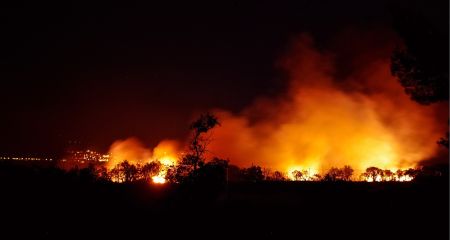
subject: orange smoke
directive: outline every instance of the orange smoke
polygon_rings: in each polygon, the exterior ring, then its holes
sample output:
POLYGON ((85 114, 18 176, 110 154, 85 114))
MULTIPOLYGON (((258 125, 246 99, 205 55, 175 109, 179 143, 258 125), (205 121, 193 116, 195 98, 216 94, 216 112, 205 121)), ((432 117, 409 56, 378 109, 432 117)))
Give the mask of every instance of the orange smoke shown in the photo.
POLYGON ((126 160, 130 163, 135 165, 139 164, 140 165, 154 161, 158 161, 162 164, 162 168, 158 175, 154 176, 157 182, 161 182, 165 175, 167 171, 167 167, 171 166, 176 165, 178 159, 179 145, 177 141, 171 140, 163 140, 152 150, 143 145, 138 139, 134 138, 129 138, 125 140, 118 140, 114 142, 111 146, 109 151, 111 156, 110 160, 107 164, 107 168, 110 169, 114 168, 116 165, 126 160))
MULTIPOLYGON (((289 55, 282 60, 280 65, 288 73, 289 83, 287 91, 280 97, 259 99, 238 114, 222 110, 214 110, 222 126, 213 129, 211 142, 208 147, 209 155, 231 160, 231 164, 243 167, 254 165, 284 172, 290 179, 294 169, 307 173, 308 179, 312 179, 334 167, 349 165, 355 170, 354 176, 359 176, 368 166, 395 171, 402 169, 416 167, 420 161, 433 157, 436 153, 438 146, 436 142, 446 130, 448 113, 442 120, 437 117, 442 111, 442 105, 422 106, 410 100, 396 79, 390 75, 390 55, 393 48, 392 39, 370 37, 365 39, 360 35, 351 34, 352 39, 357 39, 356 43, 341 39, 350 52, 342 59, 336 54, 317 50, 311 37, 303 34, 295 41, 289 55), (347 74, 339 73, 340 67, 347 64, 347 74)), ((107 164, 110 169, 124 160, 137 164, 157 160, 166 166, 175 165, 182 148, 174 141, 163 141, 151 151, 134 138, 125 140, 116 141, 111 147, 112 160, 107 164)), ((154 177, 154 181, 164 183, 167 167, 154 177)), ((376 36, 385 36, 381 33, 376 36)))
POLYGON ((358 67, 343 77, 336 74, 336 65, 335 56, 315 49, 313 41, 308 35, 302 35, 295 43, 291 53, 280 63, 289 74, 290 82, 288 90, 284 95, 275 99, 260 99, 240 113, 235 114, 222 110, 215 111, 221 122, 221 126, 213 130, 213 140, 208 147, 212 155, 230 159, 231 163, 244 167, 254 164, 286 172, 293 169, 308 169, 312 172, 319 172, 323 173, 332 167, 352 166, 358 174, 362 172, 368 167, 373 166, 385 169, 395 169, 415 167, 421 161, 434 155, 438 147, 436 141, 445 131, 447 119, 441 119, 440 124, 436 118, 437 106, 423 106, 411 101, 397 81, 390 75, 390 53, 393 48, 385 47, 382 53, 361 52, 347 61, 354 61, 358 67))
POLYGON ((134 138, 127 138, 129 139, 115 141, 110 147, 109 153, 111 157, 107 164, 107 168, 110 169, 114 168, 118 164, 126 160, 133 164, 143 164, 152 160, 152 151, 144 146, 138 139, 134 138))

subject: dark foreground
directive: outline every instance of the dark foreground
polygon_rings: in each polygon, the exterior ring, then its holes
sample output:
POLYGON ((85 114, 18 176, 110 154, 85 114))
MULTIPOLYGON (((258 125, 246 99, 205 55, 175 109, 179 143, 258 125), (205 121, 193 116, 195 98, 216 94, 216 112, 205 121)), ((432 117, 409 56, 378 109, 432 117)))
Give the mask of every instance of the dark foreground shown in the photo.
POLYGON ((0 174, 1 182, 1 212, 0 239, 83 239, 173 239, 179 237, 186 239, 199 238, 216 239, 220 238, 235 239, 431 239, 449 239, 449 209, 448 204, 449 186, 446 178, 412 183, 344 183, 308 182, 253 183, 231 184, 222 189, 195 186, 165 185, 153 185, 146 183, 137 183, 128 185, 94 182, 84 179, 59 176, 57 172, 50 171, 46 175, 20 174, 12 176, 4 171, 0 174))

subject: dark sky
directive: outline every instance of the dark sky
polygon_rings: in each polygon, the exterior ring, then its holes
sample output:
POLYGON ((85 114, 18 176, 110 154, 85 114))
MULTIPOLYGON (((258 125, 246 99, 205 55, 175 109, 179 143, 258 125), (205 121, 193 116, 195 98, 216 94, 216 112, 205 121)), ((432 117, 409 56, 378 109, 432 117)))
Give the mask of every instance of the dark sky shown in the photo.
POLYGON ((85 145, 104 151, 116 139, 136 136, 148 144, 154 144, 163 138, 177 138, 186 134, 187 124, 194 114, 215 107, 238 111, 250 103, 256 96, 279 94, 283 88, 283 75, 275 68, 275 61, 282 54, 291 38, 302 32, 310 32, 319 43, 325 42, 337 31, 349 26, 369 27, 380 26, 390 27, 392 3, 388 6, 384 1, 298 1, 279 3, 275 1, 256 1, 250 4, 243 1, 207 1, 180 5, 179 1, 167 1, 163 4, 114 4, 96 5, 65 1, 65 4, 36 2, 32 5, 12 6, 1 9, 0 100, 1 113, 0 128, 0 154, 15 153, 31 153, 42 154, 51 153, 66 145, 69 140, 82 141, 85 145))

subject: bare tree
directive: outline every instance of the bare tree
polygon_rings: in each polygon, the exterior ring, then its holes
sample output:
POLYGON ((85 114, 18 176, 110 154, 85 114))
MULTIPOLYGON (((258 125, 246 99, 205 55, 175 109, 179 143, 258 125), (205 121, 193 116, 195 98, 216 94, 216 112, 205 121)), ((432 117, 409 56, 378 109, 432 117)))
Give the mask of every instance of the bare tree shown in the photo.
POLYGON ((209 130, 220 124, 216 116, 209 113, 205 113, 207 114, 202 115, 195 121, 191 124, 190 128, 192 131, 192 138, 189 145, 189 152, 183 156, 182 161, 183 164, 187 165, 192 167, 194 171, 200 166, 204 164, 204 155, 207 150, 207 146, 210 140, 208 136, 204 136, 209 130))

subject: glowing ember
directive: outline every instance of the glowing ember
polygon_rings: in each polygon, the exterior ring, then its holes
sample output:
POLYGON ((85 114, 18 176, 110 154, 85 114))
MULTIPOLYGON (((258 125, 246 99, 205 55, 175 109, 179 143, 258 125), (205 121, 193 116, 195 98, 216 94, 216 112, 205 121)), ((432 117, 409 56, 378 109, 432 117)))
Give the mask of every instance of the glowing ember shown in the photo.
POLYGON ((373 168, 368 168, 365 173, 361 174, 361 181, 374 182, 392 181, 405 182, 411 181, 415 178, 414 177, 406 173, 407 170, 397 169, 399 170, 383 170, 375 168, 371 167, 373 168))
POLYGON ((152 177, 153 182, 156 183, 162 184, 166 182, 166 177, 168 168, 176 165, 176 158, 169 156, 165 156, 159 160, 162 165, 161 168, 159 172, 156 176, 152 177))
POLYGON ((164 176, 163 176, 157 175, 159 176, 153 176, 152 179, 153 183, 159 184, 163 184, 166 183, 166 180, 164 176))
POLYGON ((397 181, 403 182, 406 181, 412 181, 413 179, 413 177, 406 175, 407 176, 402 176, 397 179, 397 181))

